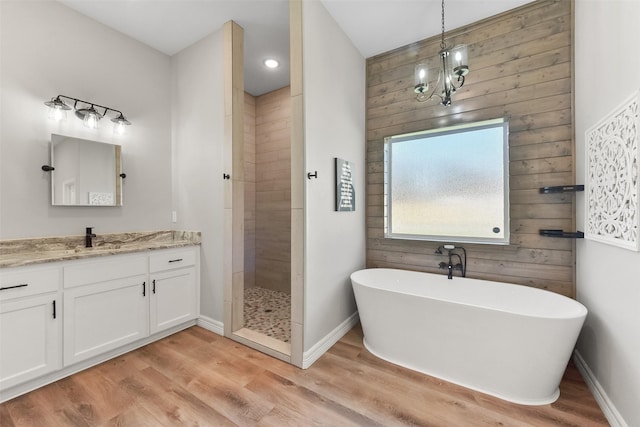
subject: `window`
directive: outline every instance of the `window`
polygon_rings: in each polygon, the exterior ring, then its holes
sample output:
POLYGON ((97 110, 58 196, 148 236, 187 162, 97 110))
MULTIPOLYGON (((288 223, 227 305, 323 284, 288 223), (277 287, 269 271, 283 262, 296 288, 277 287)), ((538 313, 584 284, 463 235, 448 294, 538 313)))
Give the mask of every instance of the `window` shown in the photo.
POLYGON ((470 243, 509 244, 508 123, 504 118, 389 137, 385 139, 384 153, 385 161, 385 237, 390 238, 470 243))

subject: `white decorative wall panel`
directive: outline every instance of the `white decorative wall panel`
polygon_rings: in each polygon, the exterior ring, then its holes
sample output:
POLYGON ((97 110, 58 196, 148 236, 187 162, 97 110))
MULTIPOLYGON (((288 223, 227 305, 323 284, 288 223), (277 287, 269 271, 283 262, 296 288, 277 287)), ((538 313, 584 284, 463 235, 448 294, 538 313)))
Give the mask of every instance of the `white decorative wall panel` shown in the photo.
POLYGON ((636 91, 631 97, 609 115, 586 132, 587 155, 586 234, 586 238, 637 251, 640 249, 638 234, 640 223, 638 196, 640 187, 639 170, 640 147, 639 140, 639 130, 640 124, 639 115, 640 91, 636 91))

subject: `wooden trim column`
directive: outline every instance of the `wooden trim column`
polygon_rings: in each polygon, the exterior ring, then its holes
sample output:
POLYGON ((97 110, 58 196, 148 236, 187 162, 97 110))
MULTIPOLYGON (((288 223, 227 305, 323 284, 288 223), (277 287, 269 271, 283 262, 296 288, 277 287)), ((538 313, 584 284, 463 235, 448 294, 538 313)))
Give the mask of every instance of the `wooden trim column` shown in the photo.
POLYGON ((244 76, 243 53, 243 28, 233 21, 224 24, 223 37, 225 134, 224 147, 224 164, 225 174, 229 174, 229 179, 225 179, 224 196, 224 301, 224 336, 230 336, 234 331, 243 327, 244 263, 244 76))
POLYGON ((291 115, 291 308, 291 364, 302 368, 304 347, 303 336, 304 288, 304 185, 305 181, 304 140, 303 83, 302 12, 302 0, 289 0, 290 47, 291 115))

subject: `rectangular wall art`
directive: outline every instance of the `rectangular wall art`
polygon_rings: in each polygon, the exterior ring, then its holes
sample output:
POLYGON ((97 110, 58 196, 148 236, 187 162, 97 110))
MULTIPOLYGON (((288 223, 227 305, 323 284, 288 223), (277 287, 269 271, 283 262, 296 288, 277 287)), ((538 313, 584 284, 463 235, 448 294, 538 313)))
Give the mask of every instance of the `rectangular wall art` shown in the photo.
POLYGON ((353 184, 352 166, 351 162, 339 158, 335 158, 336 186, 336 200, 335 211, 355 211, 355 192, 353 184))
POLYGON ((636 91, 633 95, 604 119, 586 131, 587 159, 586 172, 586 238, 637 251, 640 250, 640 243, 638 233, 640 226, 640 219, 638 195, 640 189, 639 166, 640 151, 639 134, 640 121, 639 117, 640 91, 636 91))

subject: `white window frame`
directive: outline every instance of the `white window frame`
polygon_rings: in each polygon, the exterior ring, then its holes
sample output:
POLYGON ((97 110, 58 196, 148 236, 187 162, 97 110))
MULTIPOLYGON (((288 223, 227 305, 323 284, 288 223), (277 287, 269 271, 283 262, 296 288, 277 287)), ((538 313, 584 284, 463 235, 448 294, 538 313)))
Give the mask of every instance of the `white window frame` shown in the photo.
POLYGON ((391 136, 384 138, 384 232, 385 238, 411 240, 423 240, 427 241, 484 244, 505 245, 510 244, 510 215, 509 192, 509 123, 507 119, 500 118, 484 121, 457 125, 449 127, 391 136), (503 186, 504 192, 503 196, 504 222, 502 226, 504 231, 502 237, 489 238, 470 236, 446 235, 433 235, 394 233, 392 229, 392 182, 393 176, 392 169, 392 144, 396 142, 404 142, 427 137, 436 137, 458 133, 479 130, 497 127, 503 127, 503 186))

